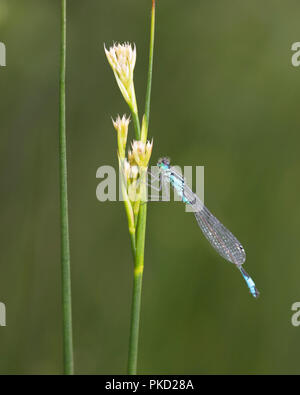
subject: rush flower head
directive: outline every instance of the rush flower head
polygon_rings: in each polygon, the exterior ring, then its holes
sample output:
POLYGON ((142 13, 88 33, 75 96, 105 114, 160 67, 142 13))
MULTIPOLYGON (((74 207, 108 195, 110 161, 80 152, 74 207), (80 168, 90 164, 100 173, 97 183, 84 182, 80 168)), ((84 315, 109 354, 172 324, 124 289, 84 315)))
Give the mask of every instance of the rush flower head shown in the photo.
POLYGON ((133 166, 134 165, 136 165, 135 159, 133 154, 132 151, 129 150, 128 153, 128 159, 129 163, 133 166))
POLYGON ((131 182, 138 179, 139 174, 139 167, 136 165, 131 165, 127 159, 128 158, 121 159, 119 156, 119 160, 120 168, 124 177, 125 184, 127 184, 127 182, 131 182))
POLYGON ((134 165, 132 167, 131 165, 131 170, 130 177, 131 179, 136 180, 139 174, 139 170, 138 166, 134 165))
POLYGON ((125 180, 128 180, 130 178, 131 168, 131 167, 129 163, 126 158, 122 161, 122 168, 124 176, 125 176, 125 180))
POLYGON ((127 140, 129 123, 130 123, 130 117, 127 118, 124 114, 122 118, 118 115, 117 119, 116 120, 112 120, 115 130, 116 129, 118 136, 118 149, 120 157, 123 158, 125 157, 125 152, 127 140))
POLYGON ((113 71, 117 82, 123 96, 127 103, 133 108, 136 113, 136 109, 137 110, 133 79, 133 75, 136 61, 136 48, 134 43, 133 48, 130 43, 126 43, 122 44, 115 44, 107 50, 105 46, 104 47, 107 58, 110 65, 113 71))
POLYGON ((129 152, 129 157, 133 157, 137 165, 141 167, 147 167, 151 156, 153 144, 153 139, 152 142, 148 141, 145 143, 141 141, 133 141, 132 146, 132 150, 133 151, 129 152))
POLYGON ((130 165, 130 164, 126 158, 122 159, 119 156, 119 163, 122 180, 122 194, 129 199, 130 202, 135 202, 140 200, 140 194, 139 190, 140 190, 138 179, 139 174, 139 170, 138 166, 134 165, 130 165))

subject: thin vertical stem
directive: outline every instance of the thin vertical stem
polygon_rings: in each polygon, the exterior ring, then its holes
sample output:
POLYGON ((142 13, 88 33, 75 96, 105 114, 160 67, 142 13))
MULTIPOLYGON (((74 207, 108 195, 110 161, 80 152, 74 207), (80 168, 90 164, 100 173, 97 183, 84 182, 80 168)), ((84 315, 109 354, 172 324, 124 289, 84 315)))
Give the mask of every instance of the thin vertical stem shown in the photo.
MULTIPOLYGON (((147 205, 146 201, 141 203, 139 211, 136 234, 136 251, 132 302, 132 309, 129 348, 128 363, 128 374, 135 375, 137 371, 138 348, 140 315, 141 307, 141 302, 142 284, 144 264, 145 237, 146 231, 147 205)), ((152 0, 152 9, 151 26, 150 41, 149 64, 148 78, 146 96, 146 106, 145 110, 146 124, 148 130, 150 111, 150 102, 151 96, 152 76, 154 43, 155 21, 155 0, 152 0)), ((142 181, 146 174, 143 174, 141 181, 141 185, 144 185, 144 189, 146 189, 146 183, 142 181)), ((147 195, 145 190, 141 192, 141 196, 147 195)))
MULTIPOLYGON (((137 228, 136 255, 135 260, 132 304, 131 322, 129 346, 128 367, 128 374, 135 375, 137 370, 138 347, 139 333, 139 328, 141 305, 141 300, 142 284, 144 264, 144 257, 145 239, 146 225, 147 207, 146 202, 142 202, 140 206, 140 210, 138 218, 137 228)), ((145 193, 145 191, 141 191, 141 194, 145 193)), ((146 188, 145 184, 143 188, 146 188)))
POLYGON ((71 297, 71 283, 70 260, 69 234, 68 215, 67 173, 66 131, 65 79, 66 75, 66 0, 61 0, 61 52, 60 75, 60 98, 59 137, 59 151, 60 173, 60 203, 61 225, 61 260, 62 282, 62 298, 63 320, 63 338, 64 360, 64 373, 70 375, 74 373, 73 362, 72 320, 71 297))
POLYGON ((137 112, 135 112, 131 109, 132 118, 135 131, 135 136, 136 140, 140 140, 141 133, 140 128, 140 124, 139 117, 137 112))
POLYGON ((136 96, 135 91, 133 88, 132 95, 132 103, 134 103, 134 105, 129 105, 131 111, 133 123, 135 131, 135 136, 136 140, 140 140, 141 133, 140 124, 139 118, 137 105, 136 100, 136 96))
POLYGON ((142 281, 143 273, 137 273, 135 270, 134 277, 133 287, 132 304, 132 308, 131 306, 132 311, 130 333, 129 345, 128 366, 128 374, 135 375, 137 370, 138 345, 140 316, 141 302, 142 281))
POLYGON ((155 36, 155 0, 152 0, 152 13, 151 22, 150 41, 149 62, 148 79, 146 95, 145 108, 145 113, 147 128, 148 128, 150 116, 150 112, 151 92, 152 84, 153 62, 154 46, 155 36))
POLYGON ((122 190, 122 194, 124 201, 125 210, 127 215, 128 225, 130 235, 133 258, 135 261, 136 247, 135 226, 135 222, 134 215, 126 189, 126 186, 124 178, 122 173, 123 171, 121 164, 121 161, 119 161, 119 169, 121 176, 122 174, 121 186, 122 190))

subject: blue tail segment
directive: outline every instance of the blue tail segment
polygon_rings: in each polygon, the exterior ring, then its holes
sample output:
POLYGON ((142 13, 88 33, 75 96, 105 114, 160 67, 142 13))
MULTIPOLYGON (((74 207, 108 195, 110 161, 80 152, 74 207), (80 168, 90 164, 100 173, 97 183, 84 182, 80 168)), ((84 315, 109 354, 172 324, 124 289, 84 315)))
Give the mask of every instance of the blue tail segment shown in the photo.
POLYGON ((243 266, 237 266, 241 273, 249 289, 251 294, 252 294, 254 298, 258 298, 259 294, 259 292, 256 287, 254 282, 250 276, 248 274, 242 267, 243 266))

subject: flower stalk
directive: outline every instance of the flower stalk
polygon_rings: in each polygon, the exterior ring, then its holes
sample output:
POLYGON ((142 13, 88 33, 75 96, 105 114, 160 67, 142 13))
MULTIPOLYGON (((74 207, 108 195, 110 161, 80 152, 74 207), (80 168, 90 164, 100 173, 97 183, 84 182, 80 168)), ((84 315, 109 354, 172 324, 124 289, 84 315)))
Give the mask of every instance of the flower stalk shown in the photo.
POLYGON ((60 108, 59 131, 59 152, 60 174, 60 205, 61 227, 61 260, 62 282, 62 297, 63 319, 63 339, 64 361, 64 373, 71 376, 74 372, 73 353, 72 326, 71 288, 70 252, 69 241, 68 204, 67 181, 67 163, 66 140, 66 117, 65 100, 66 96, 65 91, 66 61, 66 0, 61 0, 61 53, 60 76, 60 108))
POLYGON ((130 331, 128 361, 128 374, 137 374, 137 365, 141 303, 142 281, 143 277, 147 208, 147 171, 152 151, 153 141, 147 141, 149 123, 152 77, 155 24, 155 0, 152 0, 152 8, 150 42, 149 65, 145 105, 145 113, 140 126, 133 76, 136 60, 136 46, 129 43, 121 44, 115 44, 107 50, 104 46, 107 58, 122 94, 129 107, 135 132, 135 138, 127 157, 125 155, 128 132, 129 119, 124 116, 113 121, 114 126, 118 134, 118 146, 119 168, 122 179, 121 188, 126 211, 134 261, 134 272, 130 331))
POLYGON ((155 0, 152 0, 152 9, 151 20, 150 41, 149 60, 148 79, 145 106, 145 118, 146 130, 148 130, 150 117, 150 110, 151 96, 152 84, 153 64, 155 36, 155 10, 156 6, 155 4, 155 0))
POLYGON ((123 199, 128 222, 128 227, 130 236, 132 253, 133 255, 133 259, 135 259, 136 249, 136 231, 135 216, 133 210, 132 204, 129 198, 127 191, 127 183, 129 178, 130 166, 126 159, 122 160, 118 155, 119 161, 119 168, 122 179, 121 184, 122 191, 122 195, 123 199))
MULTIPOLYGON (((141 305, 142 282, 143 278, 144 262, 145 237, 146 231, 147 205, 145 200, 140 206, 137 224, 137 231, 136 252, 134 272, 133 292, 132 297, 132 307, 131 322, 129 346, 128 363, 128 374, 133 375, 137 374, 138 345, 139 337, 139 329, 141 305)), ((151 26, 150 39, 149 65, 146 95, 145 114, 143 118, 142 131, 142 141, 145 143, 147 139, 150 113, 150 105, 152 82, 153 59, 155 30, 155 0, 152 0, 151 26)), ((146 193, 146 171, 141 176, 141 188, 145 189, 140 194, 146 193)))

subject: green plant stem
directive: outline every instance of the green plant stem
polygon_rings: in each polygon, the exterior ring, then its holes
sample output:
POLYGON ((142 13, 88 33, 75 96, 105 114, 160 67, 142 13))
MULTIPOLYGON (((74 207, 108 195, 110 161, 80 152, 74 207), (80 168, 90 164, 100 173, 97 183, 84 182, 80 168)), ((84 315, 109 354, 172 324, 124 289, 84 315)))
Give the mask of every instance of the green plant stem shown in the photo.
POLYGON ((143 272, 139 273, 135 272, 134 275, 133 289, 131 313, 131 320, 130 335, 129 344, 128 367, 128 375, 136 375, 137 366, 138 348, 139 328, 140 316, 141 300, 142 282, 143 272))
MULTIPOLYGON (((139 339, 139 329, 141 305, 142 282, 143 276, 146 227, 147 209, 147 203, 143 201, 140 207, 136 231, 136 253, 134 273, 133 293, 132 300, 132 309, 129 348, 128 365, 128 374, 133 375, 137 374, 138 343, 139 339)), ((155 0, 152 0, 152 9, 151 26, 150 41, 149 66, 145 106, 146 128, 146 135, 142 137, 146 141, 149 122, 150 112, 151 91, 152 81, 153 57, 154 48, 155 26, 155 0)), ((141 184, 146 190, 146 185, 142 180, 141 184)), ((143 197, 143 193, 141 190, 141 194, 143 197)))
POLYGON ((125 197, 124 203, 128 221, 129 232, 130 236, 132 253, 133 254, 133 258, 135 261, 136 249, 136 236, 135 231, 134 216, 132 210, 127 194, 122 194, 126 196, 125 197))
POLYGON ((135 260, 136 250, 136 238, 135 229, 134 216, 133 212, 128 196, 124 187, 123 186, 123 191, 124 203, 128 221, 129 232, 131 241, 131 246, 133 257, 134 261, 135 260))
POLYGON ((140 140, 141 133, 140 126, 139 116, 137 110, 136 112, 130 107, 132 118, 133 123, 135 131, 135 136, 136 140, 140 140))
POLYGON ((131 246, 132 250, 133 258, 135 261, 136 247, 136 240, 135 227, 136 229, 135 223, 135 219, 134 212, 127 193, 126 186, 126 181, 123 173, 122 162, 122 161, 119 155, 118 154, 119 164, 119 171, 122 179, 121 180, 121 188, 122 194, 124 201, 124 205, 127 217, 128 222, 128 226, 131 242, 131 246))
POLYGON ((131 246, 133 257, 135 260, 136 248, 135 233, 130 233, 131 245, 131 246))
POLYGON ((59 131, 59 151, 60 173, 60 204, 61 226, 61 260, 62 282, 62 298, 63 320, 63 338, 64 360, 64 373, 70 375, 74 373, 73 360, 72 322, 71 293, 70 251, 69 242, 68 209, 67 180, 67 164, 66 141, 66 124, 65 87, 66 65, 66 0, 61 0, 61 53, 60 76, 60 108, 59 131))
POLYGON ((152 10, 151 23, 150 40, 149 61, 148 79, 147 86, 145 105, 145 113, 147 129, 148 129, 150 116, 150 110, 151 94, 152 84, 153 62, 154 46, 155 38, 155 0, 152 0, 152 10))
POLYGON ((129 344, 128 367, 128 374, 135 375, 137 371, 138 345, 139 335, 139 329, 141 305, 141 300, 142 284, 144 264, 144 258, 145 236, 146 226, 147 206, 145 201, 140 207, 137 226, 136 256, 135 258, 134 275, 133 289, 131 313, 131 323, 129 344))

